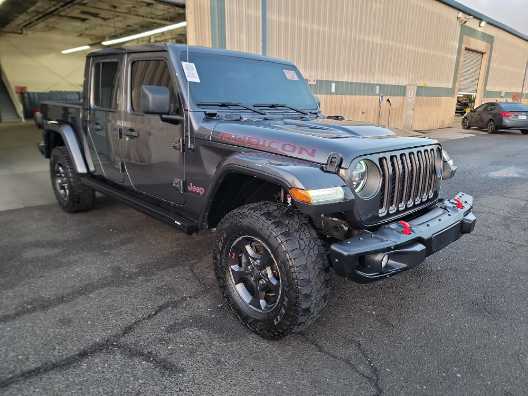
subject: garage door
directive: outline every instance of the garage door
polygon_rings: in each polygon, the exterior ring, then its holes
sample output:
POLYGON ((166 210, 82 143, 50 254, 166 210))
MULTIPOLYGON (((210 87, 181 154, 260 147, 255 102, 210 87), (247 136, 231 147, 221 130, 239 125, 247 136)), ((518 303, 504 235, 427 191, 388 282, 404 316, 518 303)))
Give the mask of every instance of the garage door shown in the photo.
POLYGON ((460 70, 459 79, 458 89, 459 93, 476 93, 477 91, 478 84, 483 56, 483 54, 479 52, 467 49, 464 50, 463 62, 462 66, 460 70))

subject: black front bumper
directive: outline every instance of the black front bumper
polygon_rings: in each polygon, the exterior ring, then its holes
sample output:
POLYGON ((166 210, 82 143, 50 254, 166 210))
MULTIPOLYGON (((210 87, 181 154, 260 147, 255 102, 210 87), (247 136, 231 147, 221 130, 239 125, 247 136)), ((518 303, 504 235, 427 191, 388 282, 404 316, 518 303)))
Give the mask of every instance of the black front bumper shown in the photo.
POLYGON ((406 234, 404 227, 399 221, 382 226, 374 232, 364 231, 350 239, 332 244, 330 248, 330 259, 336 273, 362 283, 378 280, 385 278, 414 267, 424 261, 426 257, 440 250, 460 238, 464 234, 472 232, 476 222, 476 218, 472 212, 473 200, 472 196, 459 192, 452 200, 440 200, 433 209, 421 216, 408 221, 411 231, 406 234))

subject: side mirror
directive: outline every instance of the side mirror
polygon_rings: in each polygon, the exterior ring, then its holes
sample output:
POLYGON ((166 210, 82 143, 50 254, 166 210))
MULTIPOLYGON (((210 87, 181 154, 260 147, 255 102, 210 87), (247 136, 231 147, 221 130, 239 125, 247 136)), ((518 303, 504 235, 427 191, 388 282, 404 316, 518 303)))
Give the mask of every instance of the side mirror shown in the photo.
POLYGON ((170 95, 169 90, 166 86, 143 85, 141 88, 141 94, 140 99, 141 107, 141 111, 146 114, 165 114, 169 113, 170 107, 170 95))

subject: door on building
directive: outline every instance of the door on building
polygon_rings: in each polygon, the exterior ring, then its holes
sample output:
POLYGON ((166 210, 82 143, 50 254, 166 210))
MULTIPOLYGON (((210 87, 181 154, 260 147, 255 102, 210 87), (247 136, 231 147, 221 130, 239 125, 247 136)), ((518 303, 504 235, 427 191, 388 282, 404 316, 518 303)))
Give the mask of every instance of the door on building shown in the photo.
POLYGON ((127 87, 129 101, 126 105, 127 110, 125 114, 124 135, 126 140, 123 153, 126 169, 130 182, 135 189, 152 197, 174 203, 183 204, 183 189, 184 171, 182 146, 183 142, 184 126, 182 106, 179 98, 177 81, 170 71, 168 62, 164 55, 160 53, 150 54, 131 54, 127 60, 127 74, 128 78, 127 87), (170 123, 162 121, 159 114, 146 114, 142 112, 140 102, 142 85, 164 86, 168 88, 170 93, 170 114, 174 116, 176 122, 170 123))
POLYGON ((468 108, 473 109, 478 89, 481 68, 483 60, 483 53, 469 49, 464 49, 462 63, 459 68, 457 102, 457 113, 463 113, 468 108))
POLYGON ((121 160, 120 156, 118 123, 120 116, 118 105, 118 98, 120 90, 120 58, 110 57, 94 57, 91 66, 91 102, 88 117, 88 135, 89 145, 95 168, 97 174, 103 175, 108 179, 118 183, 123 181, 124 176, 120 166, 121 160))

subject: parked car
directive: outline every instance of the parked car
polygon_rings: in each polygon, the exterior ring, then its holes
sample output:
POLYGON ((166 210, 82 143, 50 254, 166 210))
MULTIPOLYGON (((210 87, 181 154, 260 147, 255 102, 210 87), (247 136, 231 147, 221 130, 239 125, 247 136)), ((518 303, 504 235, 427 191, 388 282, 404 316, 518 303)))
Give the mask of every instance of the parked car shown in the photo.
POLYGON ((490 133, 495 133, 501 129, 518 129, 524 134, 528 134, 528 105, 514 102, 497 102, 495 103, 485 103, 465 115, 462 121, 462 127, 465 129, 476 127, 480 129, 486 129, 490 133))
POLYGON ((473 230, 476 220, 472 212, 473 198, 461 192, 449 199, 439 198, 441 181, 454 175, 456 167, 438 142, 427 138, 398 137, 388 129, 325 118, 299 69, 288 61, 229 51, 168 44, 103 50, 89 54, 85 65, 84 104, 48 103, 43 104, 43 141, 39 149, 50 162, 51 183, 59 204, 67 213, 93 209, 96 189, 187 232, 216 229, 213 261, 218 281, 228 305, 248 328, 265 338, 279 338, 304 329, 316 319, 327 302, 332 271, 360 282, 375 282, 416 266, 430 255, 473 230))

